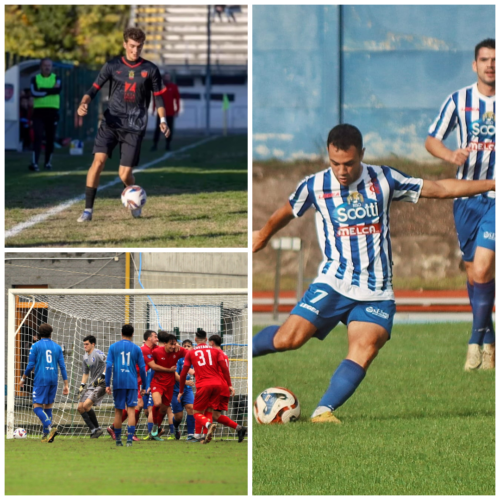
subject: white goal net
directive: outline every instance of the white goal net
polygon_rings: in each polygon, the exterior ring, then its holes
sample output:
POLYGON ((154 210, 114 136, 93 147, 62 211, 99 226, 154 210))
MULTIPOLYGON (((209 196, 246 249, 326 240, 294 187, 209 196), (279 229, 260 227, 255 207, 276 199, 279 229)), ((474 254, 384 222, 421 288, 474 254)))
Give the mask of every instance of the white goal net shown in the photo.
MULTIPOLYGON (((96 347, 106 354, 111 344, 121 339, 121 327, 129 322, 134 328, 133 341, 141 347, 143 343, 143 333, 147 330, 163 330, 176 335, 180 343, 189 338, 194 344, 194 335, 199 327, 209 335, 217 334, 222 337, 223 347, 230 360, 230 371, 236 395, 231 398, 227 415, 239 424, 248 425, 248 314, 247 291, 242 289, 185 289, 165 290, 161 289, 95 290, 10 289, 9 294, 8 317, 8 347, 7 438, 12 438, 14 429, 25 428, 29 437, 40 438, 43 426, 32 410, 33 371, 28 378, 23 388, 19 388, 19 381, 27 366, 30 349, 35 341, 38 325, 48 322, 53 328, 52 339, 62 347, 70 388, 69 395, 62 395, 63 383, 60 373, 52 420, 62 435, 74 437, 89 437, 89 430, 77 410, 79 398, 78 389, 82 380, 83 338, 90 334, 97 338, 96 347)), ((112 396, 106 395, 101 405, 93 408, 100 426, 104 429, 113 423, 114 409, 112 396)), ((219 425, 215 438, 236 439, 235 430, 219 425)), ((137 430, 138 437, 147 436, 147 419, 142 411, 137 430)), ((186 432, 184 416, 181 432, 186 432)), ((169 430, 166 417, 163 425, 169 430)))

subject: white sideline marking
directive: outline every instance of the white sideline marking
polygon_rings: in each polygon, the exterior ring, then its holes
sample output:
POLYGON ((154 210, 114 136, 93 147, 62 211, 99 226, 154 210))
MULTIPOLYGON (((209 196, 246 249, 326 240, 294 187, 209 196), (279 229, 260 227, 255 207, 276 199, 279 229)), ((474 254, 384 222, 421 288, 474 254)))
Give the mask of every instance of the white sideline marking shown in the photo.
MULTIPOLYGON (((85 199, 85 195, 83 194, 62 203, 17 225, 5 232, 5 239, 6 239, 16 236, 26 229, 46 220, 51 217, 69 208, 73 205, 85 199)), ((133 170, 133 174, 144 170, 170 157, 193 148, 217 138, 219 136, 212 136, 180 149, 176 151, 167 153, 160 157, 133 170)), ((98 192, 113 186, 122 182, 120 178, 116 177, 113 181, 99 187, 98 192)))

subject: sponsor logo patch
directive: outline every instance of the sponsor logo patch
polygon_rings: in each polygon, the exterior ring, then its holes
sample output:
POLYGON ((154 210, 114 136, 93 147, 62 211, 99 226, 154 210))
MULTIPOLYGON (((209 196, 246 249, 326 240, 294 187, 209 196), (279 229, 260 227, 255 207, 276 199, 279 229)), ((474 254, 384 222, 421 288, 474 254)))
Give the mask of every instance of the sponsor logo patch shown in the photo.
POLYGON ((317 316, 319 313, 319 311, 315 308, 314 307, 309 305, 310 304, 301 303, 300 306, 301 307, 306 309, 316 314, 317 316))
POLYGON ((147 71, 143 71, 142 70, 141 75, 143 78, 147 78, 148 74, 148 73, 147 71))
POLYGON ((375 224, 361 225, 350 226, 344 227, 340 227, 337 232, 337 236, 341 237, 360 236, 368 235, 373 234, 377 234, 381 233, 381 227, 379 223, 373 223, 375 224))
POLYGON ((486 239, 494 241, 496 240, 494 232, 485 231, 483 234, 483 237, 486 239))
POLYGON ((491 137, 495 135, 495 115, 493 111, 488 111, 483 114, 481 120, 478 120, 471 123, 469 127, 469 132, 473 135, 479 137, 491 137))
POLYGON ((493 142, 470 142, 468 145, 469 148, 474 151, 495 151, 495 143, 493 142))
POLYGON ((374 219, 379 217, 378 203, 374 201, 365 204, 363 194, 356 192, 349 195, 347 199, 347 202, 335 208, 333 215, 336 222, 344 223, 355 222, 360 222, 370 223, 374 219))
POLYGON ((336 197, 340 197, 341 195, 340 191, 333 191, 335 192, 327 193, 322 193, 317 197, 320 199, 328 199, 336 197))
POLYGON ((384 311, 380 309, 370 306, 366 308, 366 312, 367 312, 376 316, 380 317, 384 319, 388 319, 389 318, 389 314, 384 311))

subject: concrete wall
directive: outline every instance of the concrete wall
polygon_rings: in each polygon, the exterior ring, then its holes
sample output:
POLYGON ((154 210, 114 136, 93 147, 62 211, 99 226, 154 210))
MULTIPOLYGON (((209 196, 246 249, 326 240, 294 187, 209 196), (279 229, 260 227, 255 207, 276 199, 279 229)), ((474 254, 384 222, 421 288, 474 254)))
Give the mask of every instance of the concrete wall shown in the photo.
MULTIPOLYGON (((386 157, 392 154, 419 159, 431 159, 423 145, 429 127, 446 97, 457 89, 475 82, 477 77, 471 68, 476 44, 487 37, 495 37, 495 6, 368 6, 253 6, 253 151, 255 159, 276 158, 286 160, 323 155, 328 130, 340 122, 355 124, 364 134, 368 157, 386 157)), ((450 147, 456 144, 453 136, 450 147)))

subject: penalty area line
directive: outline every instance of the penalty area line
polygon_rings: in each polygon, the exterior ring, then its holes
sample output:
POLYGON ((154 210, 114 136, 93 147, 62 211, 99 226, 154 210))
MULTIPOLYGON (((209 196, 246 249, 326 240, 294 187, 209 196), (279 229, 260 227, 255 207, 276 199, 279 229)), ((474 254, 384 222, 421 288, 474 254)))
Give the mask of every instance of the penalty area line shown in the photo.
MULTIPOLYGON (((11 238, 18 235, 24 230, 42 222, 53 216, 62 212, 69 208, 73 205, 85 199, 85 195, 83 194, 68 200, 46 211, 31 218, 26 221, 16 225, 5 232, 5 239, 11 238)), ((158 163, 178 154, 201 145, 219 137, 217 136, 213 136, 204 139, 173 152, 165 153, 164 155, 133 170, 133 173, 138 173, 158 163)), ((98 192, 106 189, 122 182, 120 178, 116 177, 113 181, 99 187, 98 192)))

